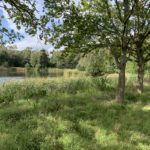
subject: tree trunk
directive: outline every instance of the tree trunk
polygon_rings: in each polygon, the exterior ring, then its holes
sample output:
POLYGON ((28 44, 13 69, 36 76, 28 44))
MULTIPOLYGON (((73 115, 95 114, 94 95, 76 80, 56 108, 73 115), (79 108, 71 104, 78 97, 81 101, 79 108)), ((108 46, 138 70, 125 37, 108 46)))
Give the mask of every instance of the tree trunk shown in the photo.
POLYGON ((119 71, 118 84, 116 96, 116 100, 120 103, 123 103, 124 102, 125 88, 125 76, 126 62, 126 51, 122 53, 121 59, 119 67, 119 71))
POLYGON ((144 72, 145 66, 144 57, 144 53, 142 48, 142 44, 139 42, 137 42, 137 59, 138 71, 137 69, 138 73, 138 78, 137 76, 138 80, 137 91, 139 93, 143 93, 144 89, 144 84, 143 86, 144 82, 143 84, 144 78, 144 72))
POLYGON ((124 0, 123 3, 124 7, 124 11, 123 28, 121 39, 122 46, 121 47, 121 55, 120 60, 118 65, 119 71, 118 84, 116 96, 116 100, 120 103, 124 103, 125 91, 125 72, 126 68, 127 56, 126 57, 127 53, 127 50, 129 42, 128 35, 129 29, 128 31, 129 17, 130 19, 129 9, 130 5, 129 4, 129 0, 124 0))
POLYGON ((144 81, 143 83, 144 79, 144 69, 145 65, 142 59, 143 58, 140 58, 138 64, 138 84, 137 89, 138 93, 143 93, 144 89, 144 81))

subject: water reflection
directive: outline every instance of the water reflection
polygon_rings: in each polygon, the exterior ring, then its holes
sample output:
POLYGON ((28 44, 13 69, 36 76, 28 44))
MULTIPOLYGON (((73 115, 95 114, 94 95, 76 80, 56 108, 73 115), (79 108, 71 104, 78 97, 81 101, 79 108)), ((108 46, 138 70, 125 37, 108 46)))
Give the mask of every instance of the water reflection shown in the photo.
POLYGON ((5 69, 7 68, 0 68, 0 77, 21 77, 25 76, 24 69, 10 68, 5 69))
POLYGON ((74 70, 69 69, 65 69, 49 68, 36 69, 31 68, 33 69, 16 68, 0 68, 0 83, 3 83, 4 81, 13 80, 21 80, 25 78, 36 77, 34 78, 39 77, 64 77, 68 78, 73 77, 85 76, 86 75, 82 72, 80 72, 74 69, 74 70))
POLYGON ((3 83, 5 83, 6 81, 17 80, 21 80, 25 78, 23 77, 16 77, 18 76, 11 77, 13 76, 9 77, 1 77, 0 75, 0 84, 3 83))
POLYGON ((40 69, 31 69, 25 70, 25 77, 48 77, 49 76, 48 69, 49 68, 44 68, 40 69))

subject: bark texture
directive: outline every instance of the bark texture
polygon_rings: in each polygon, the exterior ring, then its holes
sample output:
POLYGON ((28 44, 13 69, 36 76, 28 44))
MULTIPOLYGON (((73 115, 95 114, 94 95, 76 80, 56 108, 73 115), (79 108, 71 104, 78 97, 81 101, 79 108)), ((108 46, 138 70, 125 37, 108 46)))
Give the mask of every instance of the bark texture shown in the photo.
POLYGON ((125 79, 126 81, 125 76, 126 62, 126 52, 123 52, 121 57, 121 61, 119 67, 119 71, 118 84, 116 96, 116 100, 120 103, 123 103, 125 98, 124 99, 125 91, 125 81, 126 83, 125 79))
POLYGON ((143 54, 141 53, 139 53, 138 60, 138 83, 137 90, 140 94, 141 93, 144 91, 144 77, 145 63, 143 57, 142 58, 143 54))

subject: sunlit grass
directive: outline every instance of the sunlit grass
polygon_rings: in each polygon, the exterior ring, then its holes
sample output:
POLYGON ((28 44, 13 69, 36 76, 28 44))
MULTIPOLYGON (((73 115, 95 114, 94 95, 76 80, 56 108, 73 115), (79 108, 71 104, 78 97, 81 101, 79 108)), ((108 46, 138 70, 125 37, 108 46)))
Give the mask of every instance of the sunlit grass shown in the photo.
POLYGON ((118 104, 115 100, 115 83, 109 80, 102 82, 106 84, 102 89, 101 80, 99 79, 86 78, 76 79, 61 79, 29 79, 24 81, 14 82, 9 82, 3 86, 4 93, 8 92, 7 97, 1 97, 3 101, 0 106, 0 149, 5 150, 18 150, 16 149, 25 150, 149 150, 150 140, 150 127, 149 129, 150 122, 149 99, 150 94, 149 93, 150 87, 147 86, 144 93, 140 95, 136 93, 131 93, 132 84, 127 88, 126 95, 126 102, 124 105, 118 104))

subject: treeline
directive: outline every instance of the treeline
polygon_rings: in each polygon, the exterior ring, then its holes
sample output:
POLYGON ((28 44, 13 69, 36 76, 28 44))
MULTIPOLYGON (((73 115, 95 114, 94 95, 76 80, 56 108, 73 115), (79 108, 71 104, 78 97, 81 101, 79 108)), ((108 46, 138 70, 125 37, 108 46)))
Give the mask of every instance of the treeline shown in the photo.
POLYGON ((17 47, 7 47, 1 46, 0 49, 0 66, 7 67, 17 67, 36 68, 45 68, 49 67, 60 68, 69 68, 71 69, 76 68, 82 71, 86 71, 90 74, 94 76, 97 76, 102 75, 105 73, 111 73, 116 71, 116 67, 115 62, 113 58, 109 52, 107 50, 103 49, 101 51, 97 51, 86 54, 88 55, 83 55, 83 53, 75 54, 71 53, 67 53, 67 55, 63 50, 61 51, 57 51, 55 50, 49 53, 45 50, 32 50, 32 48, 28 47, 25 49, 21 51, 17 50, 17 47))
POLYGON ((114 58, 113 57, 106 49, 102 49, 99 51, 93 51, 85 55, 82 53, 75 54, 73 53, 67 53, 66 55, 65 51, 54 51, 51 53, 50 62, 51 66, 58 68, 76 68, 81 71, 85 71, 91 75, 94 76, 99 76, 103 75, 107 73, 113 73, 117 71, 117 70, 114 58))
POLYGON ((29 47, 21 51, 17 50, 17 48, 15 47, 8 47, 0 46, 0 66, 7 67, 25 67, 26 65, 30 65, 30 67, 36 67, 36 65, 40 65, 42 67, 49 67, 50 63, 49 65, 49 56, 47 51, 43 49, 44 50, 37 50, 35 51, 31 49, 33 48, 29 48, 29 47))
POLYGON ((78 63, 80 56, 71 55, 63 56, 63 51, 53 51, 49 53, 49 52, 43 49, 41 50, 33 50, 32 48, 28 47, 23 50, 18 50, 16 46, 6 47, 2 45, 0 47, 0 66, 5 67, 25 67, 27 66, 35 68, 35 67, 40 66, 43 68, 47 67, 64 68, 75 68, 78 63))
MULTIPOLYGON (((17 67, 36 68, 48 68, 46 67, 55 68, 62 68, 60 69, 67 68, 72 69, 76 68, 81 71, 85 71, 91 75, 94 76, 99 76, 103 75, 107 73, 114 73, 118 72, 117 66, 114 58, 112 54, 106 49, 102 49, 97 51, 93 51, 85 55, 82 53, 75 54, 73 53, 67 53, 66 55, 65 51, 59 51, 55 50, 49 53, 49 52, 43 49, 44 50, 32 50, 32 48, 28 47, 21 51, 17 50, 17 47, 13 46, 12 47, 8 47, 0 46, 0 66, 7 67, 17 67)), ((137 69, 137 67, 136 63, 132 62, 128 62, 127 72, 132 73, 136 73, 137 69)), ((150 66, 148 63, 146 69, 147 70, 149 70, 150 66)))
MULTIPOLYGON (((49 52, 43 49, 44 50, 32 50, 32 48, 28 47, 25 49, 21 51, 17 50, 17 47, 8 47, 0 46, 0 66, 7 67, 24 67, 28 69, 36 68, 37 69, 46 68, 50 67, 51 68, 62 68, 60 69, 67 68, 72 69, 76 68, 81 71, 85 71, 89 74, 93 76, 101 76, 105 74, 114 73, 118 72, 118 69, 114 57, 107 49, 103 49, 95 51, 90 52, 85 55, 82 53, 77 53, 79 54, 73 53, 67 53, 66 55, 65 51, 59 51, 55 50, 49 53, 49 52)), ((126 72, 131 73, 136 73, 138 69, 138 68, 137 64, 131 61, 127 63, 127 68, 126 72)), ((145 69, 146 72, 148 72, 150 65, 149 63, 147 63, 145 69)))

